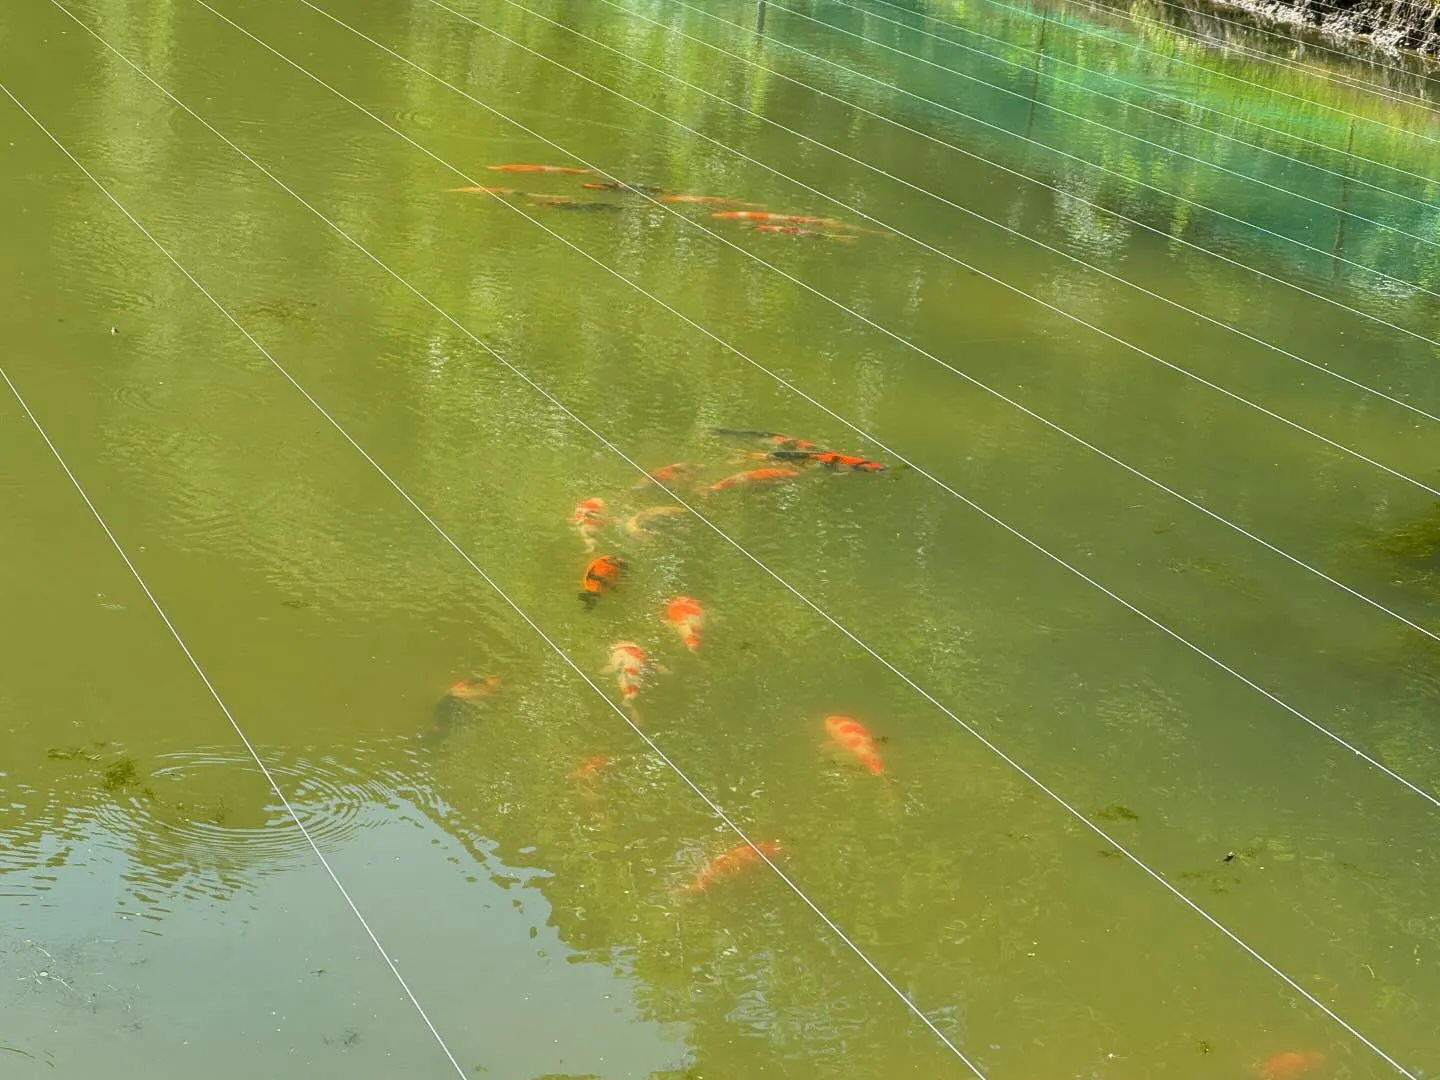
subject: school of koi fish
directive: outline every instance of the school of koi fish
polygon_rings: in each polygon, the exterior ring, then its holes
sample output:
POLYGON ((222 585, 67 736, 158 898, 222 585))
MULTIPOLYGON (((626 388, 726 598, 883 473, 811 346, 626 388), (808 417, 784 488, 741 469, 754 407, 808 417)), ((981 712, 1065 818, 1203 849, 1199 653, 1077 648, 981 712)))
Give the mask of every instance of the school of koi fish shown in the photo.
MULTIPOLYGON (((714 427, 711 435, 753 445, 739 452, 738 460, 755 462, 753 467, 708 481, 699 479, 704 467, 681 461, 652 470, 632 491, 659 490, 690 482, 696 495, 706 497, 756 486, 797 482, 809 466, 815 472, 879 473, 888 470, 886 463, 829 449, 813 442, 777 432, 714 427)), ((569 520, 590 558, 581 571, 578 597, 585 611, 593 609, 631 573, 631 563, 615 553, 595 553, 606 533, 620 531, 633 540, 646 540, 661 523, 691 514, 685 506, 669 503, 645 507, 624 518, 614 518, 604 497, 588 496, 578 499, 569 520)), ((719 851, 694 869, 689 879, 675 884, 671 895, 679 901, 724 885, 782 857, 785 849, 780 840, 754 840, 719 851)), ((891 797, 890 779, 879 746, 881 742, 861 721, 846 715, 828 715, 817 721, 836 753, 849 760, 856 772, 873 777, 891 797)), ((640 641, 625 639, 610 643, 604 673, 614 678, 621 706, 637 724, 636 702, 651 679, 669 674, 640 641)), ((450 687, 436 708, 436 730, 444 732, 478 709, 502 686, 500 677, 492 674, 461 678, 450 687)), ((681 593, 665 600, 656 615, 667 623, 685 649, 694 654, 703 648, 707 611, 698 598, 681 593)), ((1327 1060, 1319 1051, 1291 1051, 1279 1053, 1253 1066, 1258 1080, 1294 1080, 1319 1069, 1327 1060)), ((609 754, 594 753, 581 760, 567 776, 574 785, 591 794, 596 790, 612 760, 609 754)))
MULTIPOLYGON (((607 202, 488 186, 455 187, 456 193, 519 197, 549 209, 620 213, 656 202, 712 207, 710 216, 762 235, 849 241, 864 235, 888 235, 826 217, 777 213, 732 197, 677 193, 654 187, 609 180, 585 180, 582 190, 643 197, 629 202, 607 202)), ((729 491, 798 481, 808 468, 831 472, 884 472, 884 462, 838 451, 784 433, 732 428, 713 428, 713 435, 757 444, 745 456, 757 464, 695 488, 701 497, 729 491)), ((664 521, 691 514, 683 505, 655 504, 618 521, 612 520, 604 499, 592 494, 577 503, 570 520, 591 558, 580 573, 579 600, 588 612, 631 573, 631 564, 616 553, 595 553, 605 532, 618 525, 631 540, 647 540, 664 521)), ((702 892, 779 858, 783 848, 777 840, 759 840, 736 845, 711 857, 675 894, 679 898, 702 892)), ((622 707, 636 720, 635 703, 651 679, 668 673, 639 642, 627 639, 610 644, 604 672, 614 677, 622 707)), ((848 757, 855 769, 876 777, 890 796, 890 783, 876 737, 855 717, 827 716, 818 724, 836 752, 848 757)), ((695 596, 679 595, 666 600, 660 613, 688 651, 700 652, 707 612, 695 596)), ((1255 1066, 1260 1080, 1291 1080, 1322 1066, 1326 1058, 1315 1051, 1285 1051, 1255 1066)), ((437 716, 454 717, 454 709, 476 706, 501 684, 497 675, 459 679, 446 694, 437 716)), ((634 490, 653 490, 693 479, 701 468, 684 461, 650 471, 634 490)), ((587 788, 598 783, 612 758, 597 752, 578 764, 569 779, 587 788)), ((501 164, 489 167, 496 172, 594 176, 590 168, 531 164, 501 164)))
MULTIPOLYGON (((580 212, 620 212, 643 208, 654 201, 659 203, 731 208, 712 210, 711 218, 735 223, 752 232, 767 235, 849 242, 862 235, 889 235, 881 231, 862 228, 834 218, 772 212, 757 204, 723 196, 670 192, 659 187, 608 180, 592 180, 581 183, 582 190, 642 196, 642 201, 606 201, 527 191, 501 186, 469 185, 451 189, 455 193, 524 198, 546 208, 580 212)), ((492 171, 509 173, 569 176, 595 175, 595 170, 568 166, 510 163, 487 166, 492 171)))
MULTIPOLYGON (((680 461, 654 470, 634 490, 662 490, 684 482, 697 484, 694 492, 703 497, 759 486, 797 482, 808 470, 819 473, 881 473, 889 468, 882 462, 825 448, 813 442, 776 432, 716 427, 711 434, 741 445, 732 463, 753 462, 753 467, 708 481, 701 480, 704 467, 680 461)), ((630 562, 616 553, 596 552, 606 531, 621 531, 631 539, 646 540, 662 522, 690 514, 684 506, 668 503, 642 509, 623 519, 612 518, 605 498, 590 496, 579 499, 569 519, 590 558, 581 571, 578 597, 584 610, 591 610, 622 583, 632 570, 630 562)), ((611 642, 603 672, 615 679, 620 704, 635 721, 637 700, 651 679, 669 673, 638 640, 611 642)), ((753 846, 746 842, 715 855, 678 893, 701 893, 781 854, 779 841, 757 841, 753 846)), ((817 723, 838 752, 848 755, 858 769, 889 783, 876 739, 858 719, 832 714, 817 723)), ((436 710, 437 731, 455 726, 471 710, 481 707, 502 685, 497 674, 460 678, 445 694, 436 710)), ((681 594, 668 598, 658 613, 690 653, 700 652, 705 637, 706 609, 697 597, 681 594)), ((594 754, 578 764, 569 777, 578 784, 594 785, 611 759, 605 754, 594 754)))
MULTIPOLYGON (((779 432, 714 427, 710 434, 757 445, 742 455, 756 465, 702 484, 694 492, 703 497, 740 489, 796 482, 809 467, 826 472, 877 473, 888 470, 886 463, 834 450, 779 432)), ((606 499, 591 495, 576 502, 570 521, 591 558, 580 573, 579 601, 590 611, 632 571, 629 561, 614 553, 596 553, 602 535, 618 525, 631 540, 646 540, 664 521, 691 514, 686 507, 671 503, 646 507, 619 521, 612 520, 606 499)), ((660 188, 606 181, 584 181, 585 190, 638 194, 663 202, 748 208, 712 211, 712 218, 737 222, 760 234, 851 240, 868 231, 831 218, 773 213, 727 197, 669 193, 660 188)), ((784 848, 776 839, 740 843, 714 855, 673 893, 678 899, 707 890, 781 857, 784 848)), ((615 678, 620 704, 636 720, 635 704, 648 681, 668 673, 638 641, 626 639, 611 643, 603 672, 615 678)), ((832 714, 819 723, 835 751, 848 757, 855 768, 877 778, 890 796, 890 782, 876 737, 857 719, 832 714)), ((707 613, 699 600, 689 594, 668 597, 659 613, 690 653, 701 649, 707 613)), ((437 730, 452 726, 458 713, 481 704, 502 684, 498 675, 463 678, 452 685, 437 709, 437 730)), ((1254 1066, 1258 1080, 1292 1080, 1318 1069, 1326 1060, 1321 1053, 1306 1050, 1281 1052, 1254 1066)), ((497 187, 467 186, 452 191, 528 198, 543 206, 581 211, 621 211, 623 203, 587 201, 497 187)), ((702 468, 679 461, 654 470, 631 490, 653 490, 693 479, 702 468)), ((568 776, 573 783, 593 790, 612 758, 598 752, 582 760, 568 776)), ((559 166, 509 164, 489 166, 494 171, 588 176, 593 170, 559 166)))

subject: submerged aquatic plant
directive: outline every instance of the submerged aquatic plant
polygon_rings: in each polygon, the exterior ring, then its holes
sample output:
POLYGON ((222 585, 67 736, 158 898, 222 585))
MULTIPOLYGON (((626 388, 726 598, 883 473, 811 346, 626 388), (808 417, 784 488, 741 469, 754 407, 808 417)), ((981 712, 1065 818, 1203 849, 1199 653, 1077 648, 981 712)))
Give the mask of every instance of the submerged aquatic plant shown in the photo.
POLYGON ((108 793, 114 793, 132 786, 139 780, 138 770, 133 760, 127 758, 123 758, 107 767, 102 773, 101 780, 101 788, 108 793))
POLYGON ((1390 532, 1380 534, 1363 546, 1376 553, 1397 560, 1432 562, 1434 571, 1440 572, 1440 503, 1435 503, 1419 518, 1390 532))
POLYGON ((1420 515, 1395 527, 1369 526, 1341 546, 1347 558, 1357 563, 1357 569, 1369 575, 1380 574, 1389 585, 1414 590, 1418 599, 1431 603, 1440 602, 1440 502, 1432 504, 1420 515))

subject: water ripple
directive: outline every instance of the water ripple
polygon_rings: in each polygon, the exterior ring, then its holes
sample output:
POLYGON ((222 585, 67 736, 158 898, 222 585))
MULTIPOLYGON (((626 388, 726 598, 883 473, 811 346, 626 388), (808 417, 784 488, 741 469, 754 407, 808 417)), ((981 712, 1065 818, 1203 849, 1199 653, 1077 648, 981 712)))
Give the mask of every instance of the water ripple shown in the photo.
MULTIPOLYGON (((258 875, 314 863, 309 844, 250 757, 241 750, 208 748, 162 755, 151 773, 134 779, 120 797, 106 801, 95 810, 96 821, 120 839, 137 865, 128 878, 141 889, 179 888, 213 895, 228 895, 258 875)), ((397 804, 390 783, 330 756, 302 757, 282 761, 262 749, 261 754, 306 831, 322 851, 332 851, 389 816, 397 804)))

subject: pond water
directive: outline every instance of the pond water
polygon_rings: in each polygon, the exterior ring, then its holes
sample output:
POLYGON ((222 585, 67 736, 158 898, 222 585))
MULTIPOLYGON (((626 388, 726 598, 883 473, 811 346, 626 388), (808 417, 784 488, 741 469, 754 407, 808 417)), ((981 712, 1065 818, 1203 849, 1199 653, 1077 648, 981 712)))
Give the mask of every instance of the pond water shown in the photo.
POLYGON ((1434 1077, 1440 1069, 1440 616, 1439 107, 1425 73, 1158 5, 1123 12, 1073 3, 695 0, 26 0, 0 8, 0 371, 0 648, 0 1075, 7 1077, 895 1077, 1434 1077))

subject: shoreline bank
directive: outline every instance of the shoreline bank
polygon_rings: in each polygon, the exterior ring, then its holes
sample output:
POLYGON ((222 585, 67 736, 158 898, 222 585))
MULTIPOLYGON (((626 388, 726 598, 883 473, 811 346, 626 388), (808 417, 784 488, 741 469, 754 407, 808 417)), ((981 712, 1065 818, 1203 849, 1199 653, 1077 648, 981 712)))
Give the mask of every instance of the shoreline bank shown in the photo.
POLYGON ((1351 63, 1366 68, 1366 78, 1378 86, 1440 102, 1440 3, 1416 3, 1411 0, 1081 0, 1095 9, 1145 17, 1215 44, 1243 46, 1275 53, 1282 34, 1289 59, 1319 61, 1329 65, 1351 63))
POLYGON ((1224 10, 1242 11, 1262 20, 1317 33, 1326 38, 1359 45, 1361 50, 1378 49, 1386 52, 1409 51, 1433 60, 1440 56, 1440 5, 1398 0, 1223 0, 1214 0, 1214 6, 1224 10))

